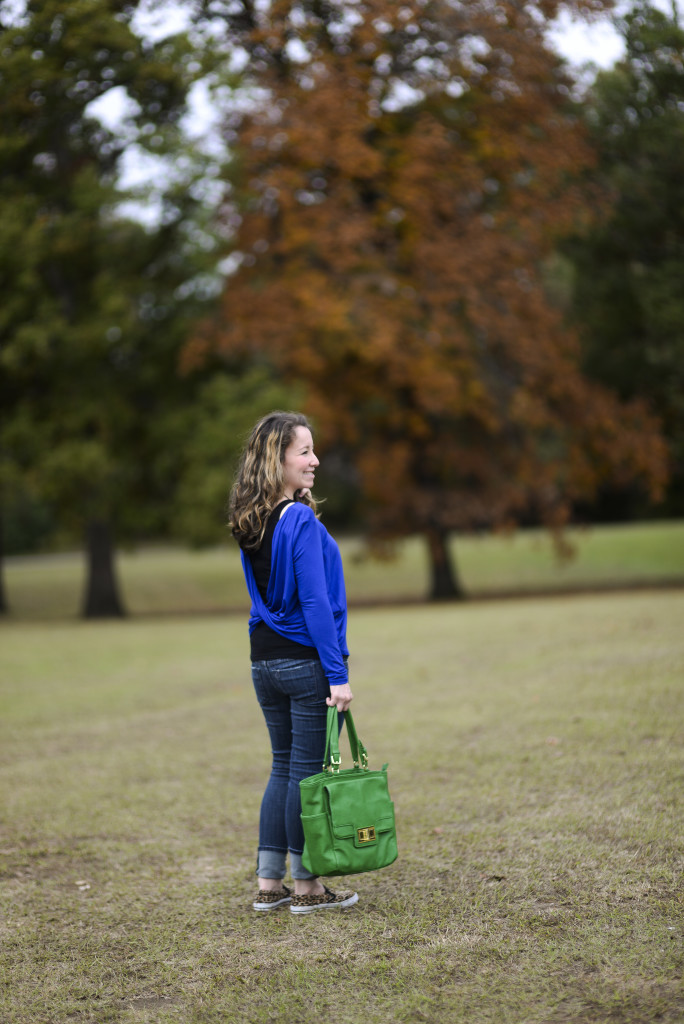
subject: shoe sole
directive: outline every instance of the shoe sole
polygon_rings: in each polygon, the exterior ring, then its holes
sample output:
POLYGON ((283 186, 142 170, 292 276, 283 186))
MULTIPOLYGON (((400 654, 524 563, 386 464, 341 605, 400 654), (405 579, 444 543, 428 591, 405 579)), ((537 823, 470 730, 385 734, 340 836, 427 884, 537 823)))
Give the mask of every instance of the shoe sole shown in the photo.
POLYGON ((290 906, 290 912, 293 914, 303 914, 325 909, 343 909, 351 906, 357 903, 359 898, 358 893, 355 893, 345 900, 340 902, 323 903, 306 906, 290 906))
POLYGON ((287 897, 274 903, 261 903, 253 902, 253 910, 260 912, 266 912, 277 909, 279 907, 291 901, 291 897, 287 897))

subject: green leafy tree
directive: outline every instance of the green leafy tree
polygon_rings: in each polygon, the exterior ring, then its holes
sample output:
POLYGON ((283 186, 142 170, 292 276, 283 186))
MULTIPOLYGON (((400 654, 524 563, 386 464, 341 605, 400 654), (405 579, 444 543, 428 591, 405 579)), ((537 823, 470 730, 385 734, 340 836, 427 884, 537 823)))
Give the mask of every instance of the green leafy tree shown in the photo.
MULTIPOLYGON (((672 468, 669 510, 681 514, 684 508, 684 31, 675 17, 640 2, 625 16, 622 26, 627 54, 613 69, 599 74, 589 95, 587 119, 599 157, 597 176, 612 200, 609 214, 588 234, 566 247, 575 269, 573 308, 582 333, 586 372, 627 399, 642 398, 661 419, 669 445, 672 468)), ((625 511, 644 512, 644 502, 625 489, 613 494, 625 511)))
POLYGON ((114 536, 141 536, 159 527, 167 513, 153 468, 160 440, 153 427, 173 405, 188 400, 188 383, 177 375, 177 352, 190 322, 212 296, 203 276, 216 261, 213 241, 206 231, 197 180, 204 167, 184 142, 180 127, 189 87, 204 68, 182 35, 154 45, 134 35, 129 24, 137 5, 103 0, 29 2, 19 24, 0 13, 0 256, 0 350, 3 408, 1 481, 5 488, 16 484, 50 502, 61 523, 84 531, 89 566, 82 612, 89 617, 124 613, 114 568, 114 536), (158 207, 155 226, 148 228, 123 216, 116 179, 126 141, 113 137, 90 112, 90 104, 115 88, 124 88, 135 107, 128 126, 142 151, 176 160, 173 169, 156 187, 158 207))
POLYGON ((198 377, 194 385, 192 402, 176 403, 156 424, 154 444, 156 451, 155 470, 160 481, 167 481, 173 497, 167 527, 171 535, 196 547, 214 545, 226 537, 228 492, 241 450, 255 421, 275 408, 298 408, 304 398, 301 387, 284 384, 267 365, 250 364, 240 367, 213 367, 209 372, 198 377))

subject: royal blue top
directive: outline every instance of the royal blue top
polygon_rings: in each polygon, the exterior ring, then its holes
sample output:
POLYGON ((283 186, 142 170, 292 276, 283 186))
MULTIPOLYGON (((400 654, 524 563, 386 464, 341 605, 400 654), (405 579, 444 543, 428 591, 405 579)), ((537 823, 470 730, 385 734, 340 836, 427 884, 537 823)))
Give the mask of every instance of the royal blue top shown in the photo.
POLYGON ((342 563, 338 546, 309 506, 296 502, 285 510, 276 525, 273 533, 270 577, 265 602, 259 592, 250 559, 241 551, 243 570, 252 604, 249 625, 250 635, 260 622, 297 643, 316 648, 330 686, 348 683, 348 672, 344 660, 349 654, 346 641, 347 608, 342 563))

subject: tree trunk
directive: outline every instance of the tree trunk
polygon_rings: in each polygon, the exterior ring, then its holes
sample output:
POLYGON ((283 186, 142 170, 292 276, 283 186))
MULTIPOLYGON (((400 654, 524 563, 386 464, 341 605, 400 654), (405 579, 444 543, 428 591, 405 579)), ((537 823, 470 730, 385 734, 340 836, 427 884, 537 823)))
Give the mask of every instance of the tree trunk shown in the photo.
POLYGON ((429 599, 434 601, 443 600, 465 600, 465 594, 461 585, 457 570, 453 562, 448 545, 448 535, 446 531, 436 528, 426 530, 426 537, 429 551, 431 574, 431 583, 429 599))
POLYGON ((93 520, 88 523, 86 529, 87 573, 87 581, 82 613, 83 618, 102 618, 123 617, 125 613, 121 599, 116 574, 111 529, 105 521, 93 520))

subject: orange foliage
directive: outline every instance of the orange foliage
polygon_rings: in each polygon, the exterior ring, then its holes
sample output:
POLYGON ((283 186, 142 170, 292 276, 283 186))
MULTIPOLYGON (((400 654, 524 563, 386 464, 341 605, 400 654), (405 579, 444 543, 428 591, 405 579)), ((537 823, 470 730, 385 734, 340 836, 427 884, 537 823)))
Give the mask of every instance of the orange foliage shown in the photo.
MULTIPOLYGON (((307 382, 322 442, 334 440, 353 450, 375 530, 389 534, 503 524, 533 508, 551 524, 562 523, 574 501, 593 497, 601 482, 639 480, 657 497, 666 478, 666 456, 656 423, 639 405, 625 405, 581 374, 578 345, 546 298, 540 270, 557 237, 585 220, 598 200, 586 182, 594 158, 570 101, 565 73, 543 43, 544 19, 555 12, 557 4, 473 1, 455 6, 441 0, 368 0, 356 3, 271 3, 270 12, 227 20, 235 41, 250 51, 252 75, 267 97, 242 116, 236 132, 241 162, 242 219, 237 240, 244 261, 226 288, 223 318, 214 330, 213 345, 227 353, 264 352, 285 374, 307 382)), ((197 339, 196 356, 205 350, 207 339, 197 339)))

